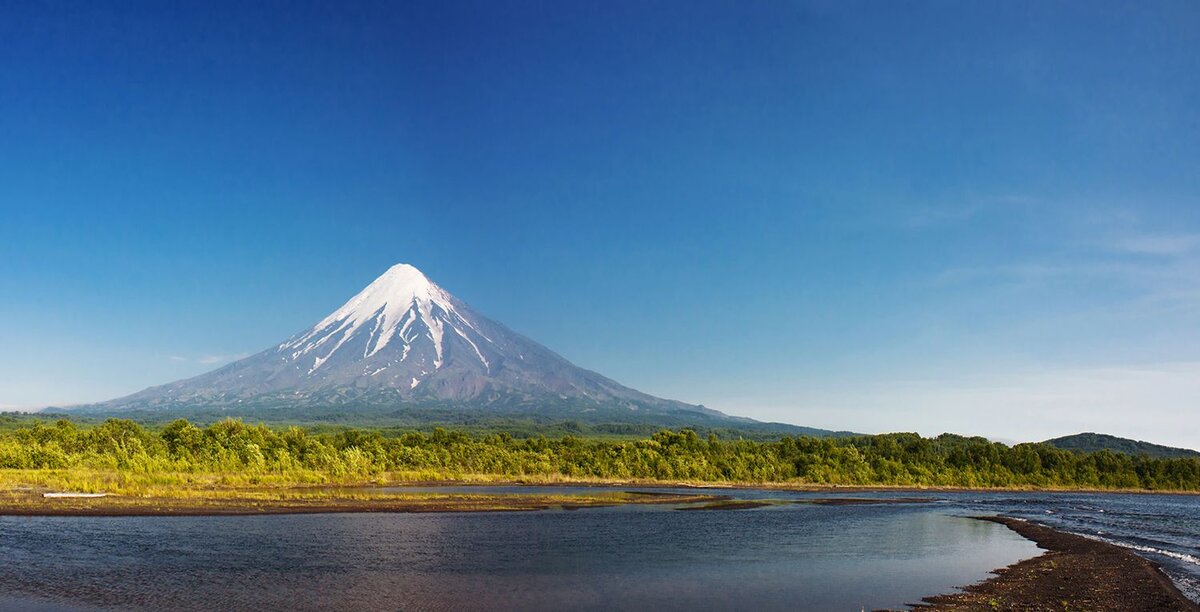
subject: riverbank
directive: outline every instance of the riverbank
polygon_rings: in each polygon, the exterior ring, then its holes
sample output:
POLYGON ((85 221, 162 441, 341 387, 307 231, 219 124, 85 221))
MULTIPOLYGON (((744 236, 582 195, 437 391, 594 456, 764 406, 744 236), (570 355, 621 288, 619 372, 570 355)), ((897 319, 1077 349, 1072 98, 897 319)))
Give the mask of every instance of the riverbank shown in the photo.
POLYGON ((456 472, 433 470, 391 471, 367 476, 339 475, 310 470, 219 472, 156 470, 111 470, 72 468, 68 469, 0 469, 0 493, 17 488, 27 488, 136 496, 144 496, 174 489, 224 489, 235 488, 265 490, 297 488, 365 488, 412 486, 430 487, 449 486, 560 486, 614 488, 626 487, 717 490, 726 489, 751 489, 793 492, 836 492, 840 493, 901 492, 936 493, 989 492, 1114 493, 1168 495, 1200 495, 1199 491, 1160 489, 1014 486, 998 487, 980 487, 913 485, 830 484, 799 481, 686 480, 676 479, 579 477, 555 473, 516 476, 497 474, 456 472))
POLYGON ((321 479, 319 474, 245 474, 79 470, 0 470, 0 515, 146 515, 353 512, 437 512, 533 510, 557 507, 588 507, 647 501, 629 499, 625 488, 651 488, 673 490, 683 499, 709 502, 714 509, 747 509, 751 506, 727 505, 725 491, 737 488, 784 492, 807 492, 837 494, 837 498, 806 503, 847 503, 845 496, 876 493, 910 493, 926 502, 931 494, 1017 492, 1164 494, 1160 491, 1063 489, 866 486, 829 485, 793 482, 717 482, 640 479, 573 478, 560 475, 544 475, 516 478, 485 474, 432 474, 428 472, 389 472, 370 479, 321 479), (559 495, 557 491, 534 490, 538 487, 568 487, 595 490, 595 494, 559 495), (101 498, 44 499, 41 495, 62 493, 105 495, 101 498), (517 492, 498 496, 488 487, 516 487, 517 492), (398 491, 381 494, 387 488, 421 487, 424 493, 398 491))
POLYGON ((962 592, 928 597, 914 608, 925 610, 949 611, 968 610, 1121 610, 1129 612, 1174 611, 1198 612, 1200 606, 1186 598, 1156 564, 1118 546, 1057 530, 1020 519, 1004 517, 979 517, 979 519, 1003 524, 1048 552, 995 571, 996 577, 965 588, 962 592))
POLYGON ((391 492, 336 488, 299 488, 262 490, 243 489, 203 490, 184 489, 141 496, 109 495, 101 497, 82 496, 48 497, 41 491, 7 491, 0 494, 0 516, 198 516, 389 512, 394 513, 531 511, 553 509, 571 510, 622 505, 672 504, 710 504, 726 502, 731 498, 723 495, 675 493, 646 493, 619 491, 606 491, 591 495, 521 494, 456 494, 391 492))
POLYGON ((1190 490, 1127 488, 1054 487, 1018 486, 992 487, 979 487, 916 485, 831 484, 796 481, 718 481, 632 478, 626 479, 582 477, 559 475, 530 475, 516 478, 509 476, 485 474, 457 474, 444 478, 420 478, 413 480, 402 478, 383 478, 357 484, 346 484, 342 486, 411 486, 430 487, 495 486, 561 486, 606 488, 625 487, 672 489, 747 489, 792 492, 885 493, 940 493, 1001 492, 1028 493, 1034 492, 1055 493, 1078 493, 1200 496, 1200 491, 1190 490))
POLYGON ((609 485, 582 486, 552 485, 477 485, 478 493, 460 483, 441 482, 397 486, 239 486, 155 486, 136 494, 74 492, 35 487, 0 488, 0 515, 39 516, 163 516, 369 512, 442 512, 521 511, 555 509, 571 510, 621 505, 670 504, 681 510, 742 510, 782 504, 836 505, 865 505, 927 503, 938 501, 933 497, 818 497, 795 500, 779 499, 740 500, 722 493, 722 489, 708 490, 691 487, 675 487, 676 492, 654 491, 631 491, 609 485), (509 489, 501 494, 495 491, 497 486, 509 489))

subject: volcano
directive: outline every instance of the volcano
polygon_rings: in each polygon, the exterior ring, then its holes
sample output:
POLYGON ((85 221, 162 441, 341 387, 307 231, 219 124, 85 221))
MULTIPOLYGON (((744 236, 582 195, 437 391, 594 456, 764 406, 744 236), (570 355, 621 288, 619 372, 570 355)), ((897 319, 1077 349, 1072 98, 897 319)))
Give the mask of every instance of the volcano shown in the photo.
POLYGON ((548 414, 569 418, 637 416, 640 422, 655 416, 671 416, 670 421, 725 419, 754 423, 699 406, 650 396, 575 365, 547 348, 479 314, 409 264, 394 265, 329 316, 271 348, 197 377, 147 389, 132 395, 89 407, 106 411, 199 409, 242 410, 256 408, 321 410, 429 408, 548 414))

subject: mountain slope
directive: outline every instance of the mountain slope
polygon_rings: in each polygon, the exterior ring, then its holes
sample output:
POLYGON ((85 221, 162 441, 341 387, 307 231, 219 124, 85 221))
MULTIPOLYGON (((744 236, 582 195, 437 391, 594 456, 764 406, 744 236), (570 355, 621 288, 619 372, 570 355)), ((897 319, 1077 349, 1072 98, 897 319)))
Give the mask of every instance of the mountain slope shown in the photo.
POLYGON ((272 348, 200 376, 152 388, 85 409, 95 411, 236 410, 340 410, 417 408, 515 413, 549 413, 566 418, 643 420, 660 417, 756 423, 697 406, 651 396, 579 367, 537 343, 477 313, 408 264, 394 266, 326 318, 272 348))
POLYGON ((1090 433, 1082 433, 1048 440, 1044 442, 1061 449, 1082 452, 1094 452, 1102 450, 1109 450, 1113 452, 1135 455, 1141 454, 1156 458, 1191 458, 1200 457, 1200 452, 1190 449, 1176 448, 1103 434, 1090 433))

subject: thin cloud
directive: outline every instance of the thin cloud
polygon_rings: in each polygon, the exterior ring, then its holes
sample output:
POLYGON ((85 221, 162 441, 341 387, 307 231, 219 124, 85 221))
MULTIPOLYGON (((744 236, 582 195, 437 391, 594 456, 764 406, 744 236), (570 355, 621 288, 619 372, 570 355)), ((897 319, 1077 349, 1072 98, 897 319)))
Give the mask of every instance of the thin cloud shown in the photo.
POLYGON ((223 364, 247 357, 249 353, 244 353, 226 354, 208 354, 193 358, 177 355, 173 355, 166 357, 171 361, 185 363, 195 363, 203 365, 208 365, 223 364))
POLYGON ((1073 277, 1090 277, 1137 276, 1140 271, 1130 266, 1115 264, 1027 263, 1019 264, 949 268, 939 273, 931 280, 934 285, 948 285, 983 280, 1003 280, 1013 282, 1030 282, 1045 281, 1073 277))
POLYGON ((964 222, 969 220, 983 211, 983 205, 966 205, 957 207, 923 207, 912 210, 904 221, 904 225, 910 229, 921 229, 964 222))
POLYGON ((1108 246, 1111 250, 1133 254, 1168 256, 1185 255, 1197 250, 1200 245, 1200 234, 1145 234, 1120 238, 1111 242, 1108 246))
POLYGON ((239 359, 249 356, 247 353, 236 353, 238 354, 216 355, 206 355, 197 359, 197 363, 208 365, 230 362, 239 359))
POLYGON ((1012 209, 1035 204, 1037 200, 1031 197, 1019 195, 1004 195, 1006 196, 969 197, 956 205, 929 205, 916 207, 908 210, 902 224, 909 229, 921 229, 965 223, 992 211, 1012 209))

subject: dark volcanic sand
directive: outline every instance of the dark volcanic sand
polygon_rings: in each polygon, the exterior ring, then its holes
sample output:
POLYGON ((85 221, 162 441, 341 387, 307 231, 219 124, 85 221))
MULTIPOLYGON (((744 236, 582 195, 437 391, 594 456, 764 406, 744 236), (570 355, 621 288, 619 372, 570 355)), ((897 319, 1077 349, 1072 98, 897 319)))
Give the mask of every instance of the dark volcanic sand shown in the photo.
POLYGON ((983 520, 1001 523, 1048 551, 1039 556, 996 571, 997 577, 965 588, 963 592, 926 598, 925 603, 915 605, 919 610, 990 610, 1055 611, 1089 610, 1154 611, 1200 611, 1200 606, 1187 599, 1155 564, 1118 546, 1067 533, 1018 519, 1003 517, 978 517, 983 520))

